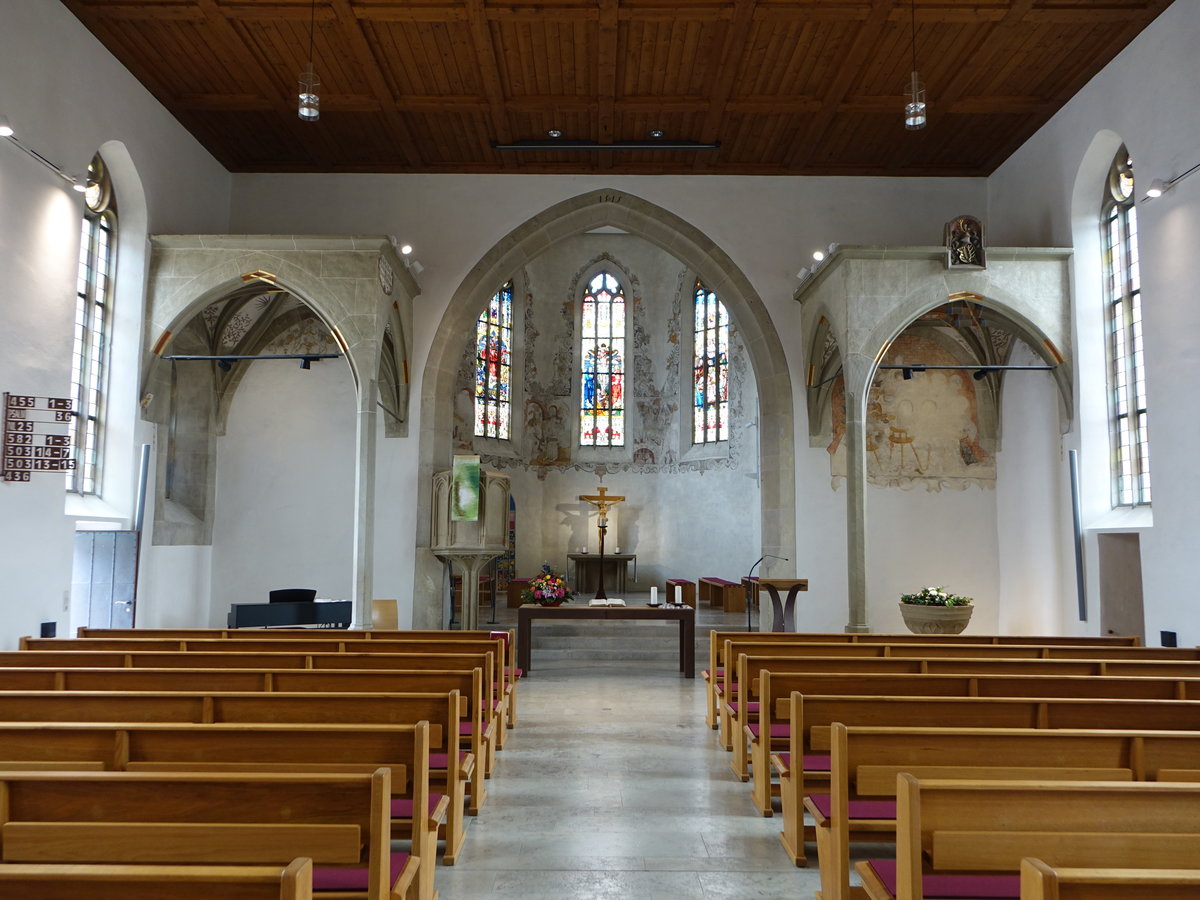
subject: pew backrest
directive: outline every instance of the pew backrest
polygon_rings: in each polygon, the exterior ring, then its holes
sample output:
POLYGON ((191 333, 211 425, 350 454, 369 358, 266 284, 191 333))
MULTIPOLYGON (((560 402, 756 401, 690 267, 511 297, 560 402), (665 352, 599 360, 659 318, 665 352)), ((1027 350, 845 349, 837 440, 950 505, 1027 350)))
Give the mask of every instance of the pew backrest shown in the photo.
POLYGON ((0 866, 0 896, 36 898, 40 900, 77 900, 84 895, 90 900, 129 900, 133 898, 154 898, 158 900, 211 900, 216 897, 244 900, 312 900, 312 859, 298 858, 284 866, 198 866, 11 864, 0 866))

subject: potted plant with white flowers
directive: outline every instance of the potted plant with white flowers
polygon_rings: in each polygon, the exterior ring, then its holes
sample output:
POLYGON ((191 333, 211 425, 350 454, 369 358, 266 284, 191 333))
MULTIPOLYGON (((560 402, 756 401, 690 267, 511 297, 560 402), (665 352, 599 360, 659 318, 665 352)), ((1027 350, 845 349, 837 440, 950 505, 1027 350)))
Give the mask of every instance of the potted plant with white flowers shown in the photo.
POLYGON ((944 587, 926 587, 914 593, 900 595, 900 610, 906 626, 912 632, 918 634, 959 634, 966 628, 973 612, 973 598, 948 593, 944 587))

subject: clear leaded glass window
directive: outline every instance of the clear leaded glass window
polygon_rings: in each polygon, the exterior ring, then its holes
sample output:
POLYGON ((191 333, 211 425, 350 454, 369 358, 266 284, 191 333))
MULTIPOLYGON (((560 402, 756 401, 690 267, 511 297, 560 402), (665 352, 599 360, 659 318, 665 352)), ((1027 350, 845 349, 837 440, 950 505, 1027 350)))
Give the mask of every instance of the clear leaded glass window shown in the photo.
POLYGON ((694 331, 693 354, 694 378, 693 444, 701 444, 728 440, 729 391, 728 386, 728 361, 729 321, 727 311, 716 295, 697 280, 694 290, 694 331))
POLYGON ((513 286, 510 280, 495 294, 477 321, 476 348, 475 405, 475 436, 505 439, 511 439, 511 376, 512 304, 513 286))
POLYGON ((1108 372, 1112 439, 1113 505, 1149 504, 1151 500, 1147 412, 1142 335, 1142 315, 1133 170, 1132 160, 1123 146, 1114 160, 1105 191, 1102 220, 1102 240, 1109 368, 1108 372))
POLYGON ((615 277, 607 272, 602 272, 590 280, 582 302, 581 347, 582 370, 581 377, 580 445, 598 447, 623 446, 625 442, 624 386, 625 334, 625 297, 623 289, 615 277))
POLYGON ((101 472, 102 430, 107 346, 111 313, 112 279, 115 268, 115 240, 116 206, 109 177, 101 158, 97 154, 89 166, 84 215, 81 230, 71 378, 75 414, 69 427, 76 468, 67 473, 66 490, 86 494, 98 494, 101 472))

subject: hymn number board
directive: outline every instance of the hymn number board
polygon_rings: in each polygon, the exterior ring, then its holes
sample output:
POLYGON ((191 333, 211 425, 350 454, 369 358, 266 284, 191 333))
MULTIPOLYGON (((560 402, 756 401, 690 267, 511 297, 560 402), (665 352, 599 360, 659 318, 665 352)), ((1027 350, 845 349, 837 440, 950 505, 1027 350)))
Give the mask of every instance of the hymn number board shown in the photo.
POLYGON ((68 398, 39 397, 4 392, 4 442, 1 469, 4 482, 29 482, 31 472, 61 472, 76 469, 76 462, 71 455, 71 440, 69 428, 73 418, 73 401, 68 398))

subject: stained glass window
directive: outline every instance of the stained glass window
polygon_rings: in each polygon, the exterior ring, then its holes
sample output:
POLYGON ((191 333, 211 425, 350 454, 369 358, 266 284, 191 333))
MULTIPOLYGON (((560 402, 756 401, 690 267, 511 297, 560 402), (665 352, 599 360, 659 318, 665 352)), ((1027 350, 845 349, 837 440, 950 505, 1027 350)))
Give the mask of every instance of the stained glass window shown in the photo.
POLYGON ((1123 146, 1114 160, 1105 191, 1102 220, 1102 244, 1104 267, 1104 285, 1108 334, 1113 506, 1149 504, 1151 500, 1147 411, 1142 336, 1142 315, 1133 170, 1132 160, 1123 146))
POLYGON ((694 290, 694 331, 693 354, 694 376, 693 444, 701 444, 729 440, 728 424, 729 404, 728 367, 729 322, 727 311, 716 295, 697 280, 694 290))
POLYGON ((511 438, 511 372, 512 304, 513 285, 510 280, 493 296, 477 321, 476 342, 475 405, 474 436, 506 439, 511 438))
POLYGON ((580 442, 583 446, 623 446, 625 442, 624 386, 625 334, 625 296, 621 285, 613 275, 603 271, 592 279, 583 298, 582 311, 580 442))
POLYGON ((81 232, 71 376, 74 413, 69 429, 76 467, 67 473, 66 486, 68 491, 86 494, 98 494, 101 474, 102 424, 107 346, 111 313, 112 280, 115 267, 115 241, 116 207, 108 174, 101 159, 97 154, 88 168, 88 183, 81 232))

